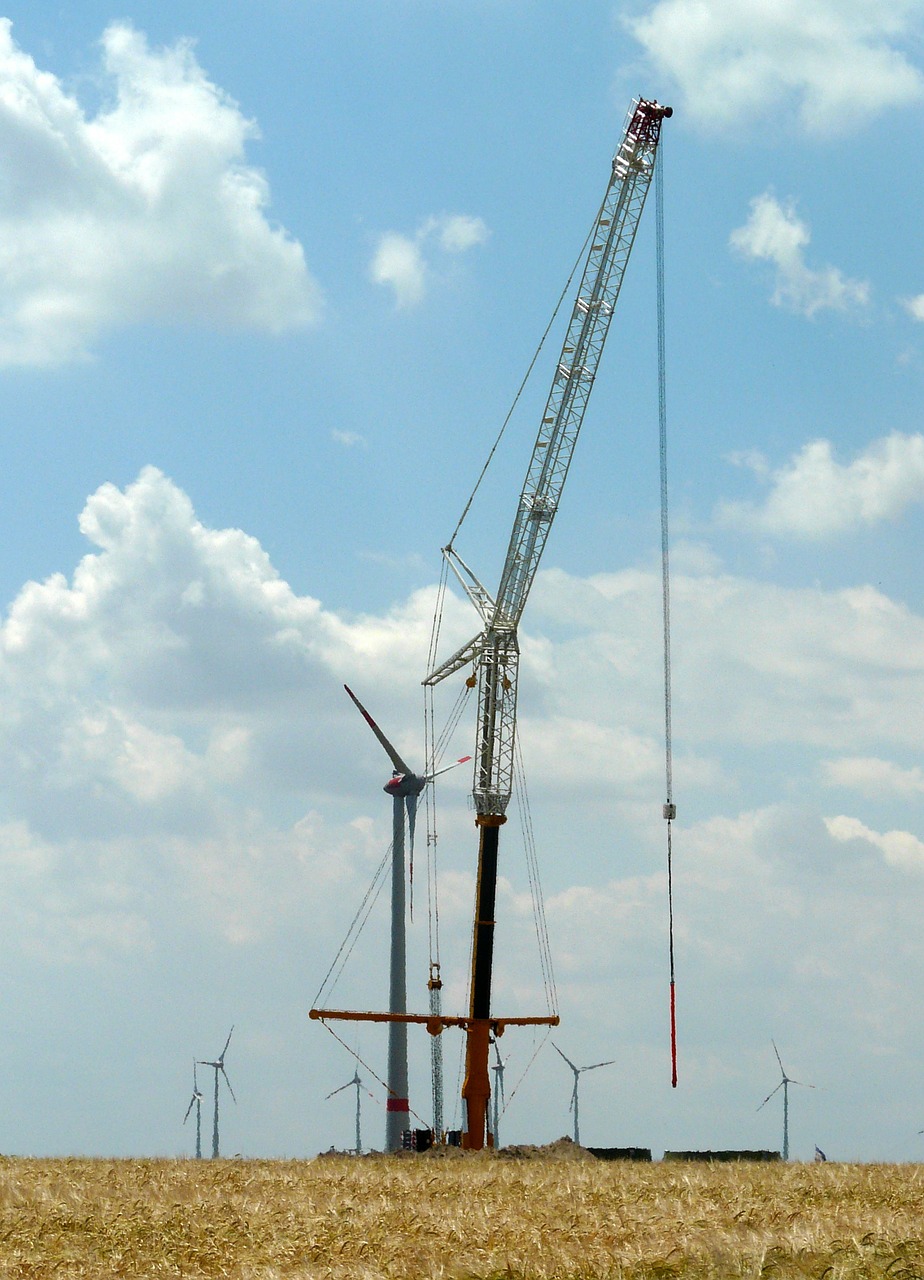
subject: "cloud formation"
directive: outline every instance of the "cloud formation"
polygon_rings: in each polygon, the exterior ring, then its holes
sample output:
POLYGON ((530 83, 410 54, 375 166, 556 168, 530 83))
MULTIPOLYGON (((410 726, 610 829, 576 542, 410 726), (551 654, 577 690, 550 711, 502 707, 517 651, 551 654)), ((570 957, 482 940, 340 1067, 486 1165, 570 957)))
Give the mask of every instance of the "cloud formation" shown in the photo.
POLYGON ((810 242, 809 228, 797 216, 792 201, 783 206, 768 192, 751 200, 749 221, 730 235, 730 246, 746 258, 770 262, 777 270, 772 302, 810 318, 824 309, 843 311, 869 302, 869 283, 849 279, 837 268, 828 266, 815 270, 807 265, 804 252, 810 242))
MULTIPOLYGON (((402 753, 415 760, 421 748, 413 722, 436 592, 422 590, 379 616, 343 617, 289 588, 256 540, 240 530, 207 528, 186 493, 151 466, 123 489, 105 483, 88 499, 79 521, 90 548, 73 573, 23 586, 0 626, 0 886, 11 922, 4 935, 6 963, 41 964, 77 981, 90 965, 124 976, 126 962, 166 971, 179 953, 182 983, 200 940, 264 974, 286 965, 302 1015, 388 843, 390 805, 381 792, 384 757, 340 687, 375 690, 373 710, 402 753)), ((902 1036, 891 1017, 920 978, 921 960, 902 956, 893 978, 882 940, 914 928, 916 904, 908 890, 924 869, 924 844, 915 828, 921 773, 888 759, 915 752, 920 732, 906 711, 924 699, 924 618, 872 590, 790 590, 725 574, 708 557, 690 557, 674 578, 675 777, 682 816, 675 843, 678 959, 684 975, 684 1073, 695 1074, 702 1044, 752 1045, 795 992, 834 1040, 868 1024, 890 1045, 902 1036), (828 782, 851 787, 850 806, 826 821, 814 798, 826 769, 828 782), (877 779, 902 799, 901 825, 875 811, 877 779), (888 989, 859 1010, 853 997, 871 967, 888 989)), ((580 578, 553 570, 538 574, 522 646, 521 721, 560 996, 575 1037, 621 1036, 632 1054, 652 1053, 652 983, 663 975, 666 901, 661 847, 660 578, 652 569, 580 578), (600 931, 613 941, 601 960, 600 931)), ((440 797, 443 956, 447 1007, 465 1007, 475 831, 461 798, 471 775, 451 772, 440 797)), ((518 868, 514 820, 509 823, 499 892, 497 1001, 513 1014, 542 1007, 526 873, 518 868)), ((381 963, 380 929, 343 981, 365 1002, 381 963)), ((471 604, 450 595, 444 624, 447 652, 472 633, 471 604)), ((640 1096, 653 1141, 670 1145, 670 1125, 640 1096)), ((254 1022, 266 992, 257 984, 247 1015, 254 1022)), ((749 1065, 735 1069, 749 1088, 749 1065)))
POLYGON ((833 537, 899 517, 913 503, 924 501, 924 435, 895 433, 875 441, 847 464, 837 462, 830 440, 809 441, 787 465, 769 473, 761 466, 753 468, 759 478, 769 480, 770 490, 762 504, 741 501, 720 503, 715 512, 718 522, 774 535, 813 538, 833 537))
POLYGON ((308 272, 301 244, 266 219, 270 191, 264 175, 245 162, 246 143, 257 135, 257 128, 203 72, 188 41, 160 50, 150 48, 143 34, 124 22, 108 26, 101 39, 108 103, 91 116, 51 73, 43 72, 14 42, 9 19, 0 19, 0 147, 5 157, 5 180, 0 197, 0 365, 52 365, 86 356, 104 330, 141 322, 176 323, 280 331, 318 319, 321 291, 308 272))
POLYGON ((924 795, 924 771, 918 766, 904 768, 891 761, 873 757, 843 757, 823 762, 822 773, 825 781, 830 785, 846 788, 865 796, 876 798, 884 796, 911 799, 924 795))
POLYGON ((810 134, 829 135, 855 130, 884 112, 920 102, 924 96, 924 77, 909 55, 921 36, 922 0, 902 0, 886 7, 873 0, 816 0, 809 5, 790 0, 766 0, 759 5, 739 3, 735 0, 658 0, 645 15, 626 22, 658 72, 671 78, 680 94, 682 111, 704 128, 733 128, 765 120, 776 126, 794 111, 800 127, 810 134))
POLYGON ((457 214, 427 219, 411 237, 391 231, 380 236, 370 267, 370 276, 375 283, 387 286, 393 290, 396 304, 401 309, 422 303, 434 274, 433 250, 450 255, 458 255, 486 241, 490 233, 483 219, 469 215, 457 214))

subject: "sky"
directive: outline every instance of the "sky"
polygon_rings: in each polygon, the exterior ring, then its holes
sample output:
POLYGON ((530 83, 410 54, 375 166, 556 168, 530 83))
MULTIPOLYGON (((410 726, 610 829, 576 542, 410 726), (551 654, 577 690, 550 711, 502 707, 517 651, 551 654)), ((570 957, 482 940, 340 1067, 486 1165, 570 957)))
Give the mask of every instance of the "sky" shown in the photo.
MULTIPOLYGON (((304 1157, 353 1143, 353 1074, 359 1054, 365 1146, 382 1146, 385 1048, 380 1028, 340 1026, 341 1041, 307 1017, 390 842, 389 762, 341 689, 346 681, 416 768, 424 759, 422 691, 442 557, 593 224, 628 107, 638 94, 675 108, 663 131, 668 448, 672 577, 674 902, 680 1084, 670 1083, 654 205, 646 206, 556 523, 522 620, 519 728, 561 1019, 551 1040, 578 1065, 614 1060, 580 1079, 581 1140, 592 1145, 680 1149, 781 1148, 783 1118, 775 1042, 789 1076, 792 1158, 913 1162, 924 1157, 924 763, 924 611, 919 564, 924 528, 924 266, 919 225, 924 107, 924 1, 584 0, 391 0, 133 1, 125 10, 87 0, 79 5, 7 3, 0 24, 0 897, 0 1151, 36 1155, 192 1155, 192 1060, 215 1058, 233 1025, 220 1115, 223 1154, 304 1157)), ((455 546, 490 590, 495 585, 562 335, 559 322, 542 350, 455 546)), ((446 1012, 464 1012, 477 845, 464 766, 437 782, 439 924, 446 1012)), ((501 837, 494 1010, 514 1017, 545 1012, 522 827, 514 812, 501 837)), ((571 1075, 544 1033, 508 1029, 502 1142, 545 1143, 571 1131, 571 1075)), ((387 1003, 387 901, 381 894, 330 998, 335 1006, 380 1010, 387 1003)), ((408 1004, 426 1010, 429 949, 425 839, 417 838, 408 1004)), ((472 605, 451 588, 443 614, 442 656, 478 629, 472 605)), ((429 1041, 411 1032, 411 1108, 429 1122, 429 1041)), ((445 1032, 446 1123, 459 1125, 459 1033, 445 1032)), ((446 746, 451 757, 474 749, 471 705, 446 746)), ((463 684, 463 672, 439 691, 444 718, 463 684)))

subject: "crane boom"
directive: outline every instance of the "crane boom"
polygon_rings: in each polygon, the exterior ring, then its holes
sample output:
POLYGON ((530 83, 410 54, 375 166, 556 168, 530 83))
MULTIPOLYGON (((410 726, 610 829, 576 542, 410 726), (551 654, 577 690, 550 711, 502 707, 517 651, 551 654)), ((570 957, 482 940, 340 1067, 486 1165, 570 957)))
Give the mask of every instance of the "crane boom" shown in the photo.
POLYGON ((492 598, 450 545, 443 552, 482 618, 484 630, 429 673, 424 683, 432 686, 470 663, 478 667, 478 720, 473 791, 479 840, 465 1080, 462 1091, 468 1116, 462 1146, 479 1150, 485 1143, 490 1090, 488 1058, 491 1031, 500 1032, 490 1011, 499 832, 512 791, 519 654, 517 629, 558 506, 654 170, 662 120, 672 114, 671 108, 640 98, 632 104, 594 229, 575 303, 522 490, 496 597, 492 598))
POLYGON ((509 800, 512 782, 518 652, 516 632, 558 506, 654 170, 662 120, 672 114, 671 108, 641 98, 634 102, 612 164, 609 181, 593 231, 583 273, 519 501, 497 593, 493 600, 451 546, 443 551, 486 624, 482 632, 429 674, 425 683, 433 685, 473 661, 480 667, 479 739, 476 753, 474 796, 478 813, 502 815, 509 800))

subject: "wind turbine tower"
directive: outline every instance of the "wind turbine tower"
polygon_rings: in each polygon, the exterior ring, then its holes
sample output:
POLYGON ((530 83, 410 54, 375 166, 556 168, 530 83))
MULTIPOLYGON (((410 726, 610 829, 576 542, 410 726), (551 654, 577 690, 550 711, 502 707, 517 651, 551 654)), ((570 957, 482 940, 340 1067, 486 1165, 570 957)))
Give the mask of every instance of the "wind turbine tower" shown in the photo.
POLYGON ((198 1089, 196 1068, 197 1064, 194 1059, 194 1089, 184 1119, 184 1125, 195 1105, 196 1113, 196 1159, 202 1159, 201 1144, 201 1104, 203 1095, 198 1089))
POLYGON ((771 1040, 781 1073, 781 1080, 756 1110, 760 1111, 781 1087, 783 1091, 783 1134, 782 1157, 785 1162, 789 1160, 789 1111, 788 1088, 791 1083, 805 1087, 814 1088, 814 1085, 808 1085, 788 1076, 784 1068, 775 1042, 771 1040))
POLYGON ((553 1042, 553 1046, 574 1074, 574 1082, 571 1101, 569 1109, 573 1111, 574 1123, 573 1140, 576 1145, 580 1145, 579 1126, 579 1078, 583 1072, 614 1064, 616 1060, 610 1060, 578 1068, 553 1042))
MULTIPOLYGON (((392 762, 393 775, 382 789, 393 798, 393 837, 392 842, 390 991, 389 1014, 407 1014, 405 872, 405 814, 406 810, 411 858, 413 854, 418 799, 427 784, 444 769, 428 775, 414 774, 349 687, 345 685, 345 689, 392 762)), ((407 1022, 391 1020, 388 1024, 388 1055, 385 1150, 396 1151, 401 1149, 403 1132, 408 1126, 409 1113, 407 1047, 407 1022)), ((446 768, 451 768, 470 759, 467 755, 446 768)))
POLYGON ((204 1065, 213 1069, 215 1073, 214 1086, 214 1097, 212 1158, 217 1159, 219 1155, 219 1075, 223 1076, 232 1098, 236 1104, 236 1099, 224 1066, 224 1059, 234 1028, 233 1025, 218 1060, 212 1061, 199 1060, 198 1065, 204 1065))

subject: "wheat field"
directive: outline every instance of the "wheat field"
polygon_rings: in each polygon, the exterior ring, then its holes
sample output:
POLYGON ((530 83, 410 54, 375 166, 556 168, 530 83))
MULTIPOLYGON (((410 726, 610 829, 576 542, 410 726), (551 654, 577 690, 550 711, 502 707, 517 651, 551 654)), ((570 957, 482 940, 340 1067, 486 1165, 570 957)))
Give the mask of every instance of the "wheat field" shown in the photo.
POLYGON ((294 1277, 516 1280, 766 1277, 883 1278, 907 1280, 924 1275, 924 1165, 643 1164, 598 1162, 578 1150, 566 1157, 511 1158, 492 1153, 394 1157, 320 1157, 312 1161, 63 1160, 0 1159, 0 1278, 223 1277, 257 1280, 294 1277))

